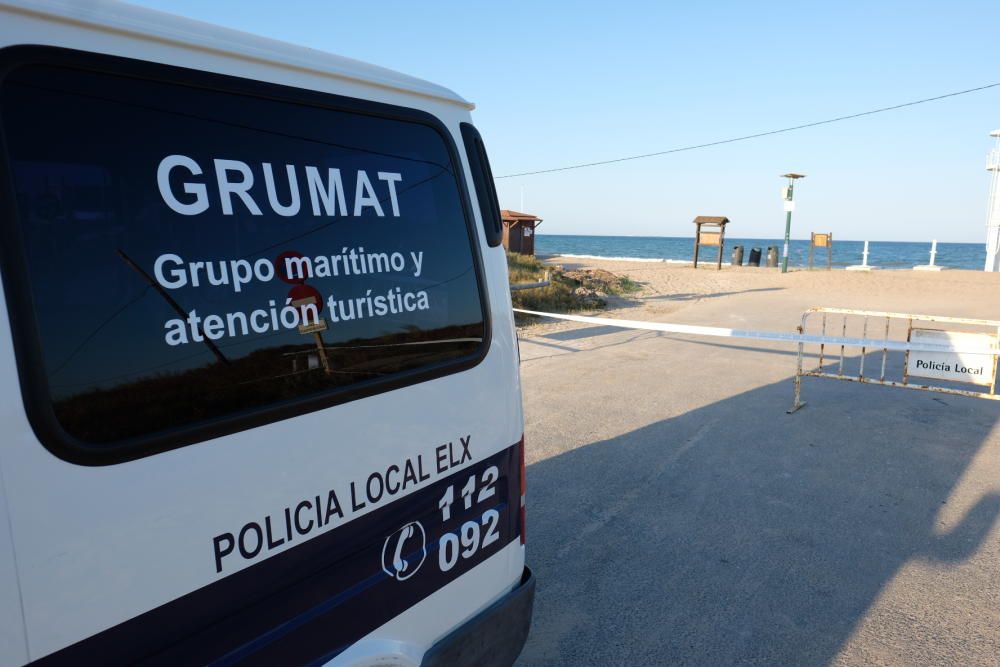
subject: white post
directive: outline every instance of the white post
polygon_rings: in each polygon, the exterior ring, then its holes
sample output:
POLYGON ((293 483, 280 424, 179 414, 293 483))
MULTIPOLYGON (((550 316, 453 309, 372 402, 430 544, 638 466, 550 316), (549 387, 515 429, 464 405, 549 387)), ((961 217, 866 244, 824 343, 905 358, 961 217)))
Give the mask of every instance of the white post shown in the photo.
POLYGON ((1000 272, 1000 197, 996 206, 994 206, 996 222, 991 225, 988 229, 987 236, 987 255, 986 259, 985 270, 991 272, 1000 272))
POLYGON ((1000 130, 995 130, 989 135, 996 138, 995 147, 988 155, 987 170, 991 172, 991 184, 988 198, 987 217, 987 231, 985 271, 992 272, 1000 272, 1000 130))
POLYGON ((925 265, 914 266, 914 270, 927 271, 942 271, 947 267, 937 266, 936 264, 937 244, 937 240, 932 240, 932 244, 930 252, 930 259, 929 264, 925 265))
POLYGON ((868 262, 869 256, 869 241, 864 241, 864 247, 862 257, 863 260, 861 265, 854 265, 846 267, 847 270, 852 271, 869 271, 878 269, 878 267, 873 266, 869 266, 868 262))

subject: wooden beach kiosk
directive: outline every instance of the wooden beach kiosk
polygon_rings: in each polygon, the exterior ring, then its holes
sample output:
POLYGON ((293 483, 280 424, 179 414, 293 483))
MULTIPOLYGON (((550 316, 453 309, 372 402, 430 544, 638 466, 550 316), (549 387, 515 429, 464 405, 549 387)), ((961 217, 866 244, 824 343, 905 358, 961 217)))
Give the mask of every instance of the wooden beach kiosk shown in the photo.
POLYGON ((694 253, 694 269, 698 266, 700 246, 714 246, 718 248, 716 268, 721 270, 721 263, 723 255, 725 227, 730 221, 726 216, 698 216, 692 221, 696 226, 694 253))
POLYGON ((503 209, 501 213, 503 228, 503 245, 508 251, 528 255, 535 255, 534 241, 536 228, 543 220, 532 214, 503 209))

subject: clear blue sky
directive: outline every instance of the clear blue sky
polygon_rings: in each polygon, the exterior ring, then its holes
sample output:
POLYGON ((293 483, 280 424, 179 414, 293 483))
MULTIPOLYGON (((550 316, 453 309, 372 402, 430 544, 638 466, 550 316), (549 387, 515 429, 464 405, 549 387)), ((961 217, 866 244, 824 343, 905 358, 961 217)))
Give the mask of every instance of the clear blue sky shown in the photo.
MULTIPOLYGON (((767 3, 555 2, 359 2, 142 0, 143 5, 371 62, 446 85, 477 104, 474 119, 486 140, 496 175, 654 151, 785 127, 1000 81, 996 2, 767 3)), ((519 208, 523 187, 524 208, 546 219, 540 232, 671 236, 691 234, 690 219, 699 214, 730 216, 733 236, 778 236, 784 229, 778 175, 793 170, 809 175, 797 188, 793 237, 808 237, 808 231, 831 231, 841 239, 983 242, 988 178, 984 166, 990 131, 1000 127, 1000 87, 983 92, 837 124, 708 149, 602 167, 497 181, 502 207, 519 208)))

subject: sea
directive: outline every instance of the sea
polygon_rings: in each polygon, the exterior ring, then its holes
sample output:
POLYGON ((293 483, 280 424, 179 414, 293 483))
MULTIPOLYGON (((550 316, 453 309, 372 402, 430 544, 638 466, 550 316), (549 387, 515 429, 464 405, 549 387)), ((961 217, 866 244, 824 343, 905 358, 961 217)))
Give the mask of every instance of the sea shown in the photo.
MULTIPOLYGON (((536 255, 556 255, 627 260, 691 262, 693 258, 693 237, 592 236, 576 235, 553 235, 536 233, 536 255)), ((883 269, 911 269, 915 266, 929 264, 931 242, 906 242, 870 241, 868 264, 883 269)), ((935 265, 955 269, 983 270, 986 256, 985 243, 948 243, 938 242, 935 265)), ((726 236, 723 263, 731 262, 733 248, 738 245, 744 248, 743 264, 746 264, 752 248, 761 248, 761 264, 766 265, 767 247, 772 246, 778 248, 779 262, 784 239, 764 238, 733 238, 726 236)), ((847 266, 861 264, 864 242, 834 239, 831 267, 841 269, 847 266)), ((809 240, 791 240, 789 251, 789 266, 808 267, 809 240)), ((714 262, 717 256, 717 248, 701 246, 699 261, 714 262)), ((825 268, 827 264, 827 249, 815 248, 814 267, 825 268)))

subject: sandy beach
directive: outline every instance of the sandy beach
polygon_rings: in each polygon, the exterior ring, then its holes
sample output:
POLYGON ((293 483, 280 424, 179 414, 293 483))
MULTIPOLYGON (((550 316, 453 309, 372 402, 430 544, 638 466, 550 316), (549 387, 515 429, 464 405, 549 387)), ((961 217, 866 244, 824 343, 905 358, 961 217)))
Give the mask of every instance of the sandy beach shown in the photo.
POLYGON ((696 271, 688 264, 604 260, 552 257, 545 262, 568 268, 599 268, 630 277, 644 288, 631 299, 612 299, 612 307, 601 316, 693 323, 720 326, 765 326, 793 330, 805 309, 816 306, 917 313, 1000 320, 1000 273, 957 270, 934 272, 903 270, 861 272, 792 270, 784 275, 774 268, 701 266, 696 271))
MULTIPOLYGON (((520 329, 528 464, 528 561, 539 577, 533 632, 518 664, 994 665, 1000 646, 1000 402, 810 378, 803 382, 807 408, 788 416, 796 358, 794 345, 679 335, 564 322, 543 322, 520 329)), ((1000 318, 1000 275, 966 271, 791 272, 752 268, 693 268, 670 264, 551 258, 566 268, 601 268, 639 280, 643 291, 593 314, 605 317, 792 332, 806 308, 824 306, 994 319, 1000 318)))

